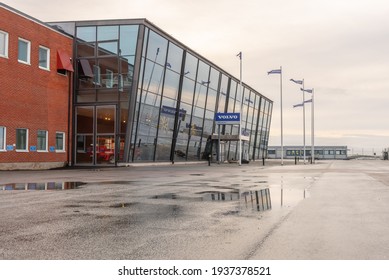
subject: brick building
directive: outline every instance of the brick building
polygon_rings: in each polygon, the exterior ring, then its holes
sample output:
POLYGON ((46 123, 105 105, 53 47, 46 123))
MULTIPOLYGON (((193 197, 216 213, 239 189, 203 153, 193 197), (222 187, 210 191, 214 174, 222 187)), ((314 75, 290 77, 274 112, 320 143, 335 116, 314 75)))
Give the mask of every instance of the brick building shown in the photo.
POLYGON ((71 142, 71 108, 72 79, 73 67, 71 61, 73 38, 59 32, 48 25, 20 12, 0 3, 0 127, 0 169, 49 168, 65 166, 70 160, 71 142))

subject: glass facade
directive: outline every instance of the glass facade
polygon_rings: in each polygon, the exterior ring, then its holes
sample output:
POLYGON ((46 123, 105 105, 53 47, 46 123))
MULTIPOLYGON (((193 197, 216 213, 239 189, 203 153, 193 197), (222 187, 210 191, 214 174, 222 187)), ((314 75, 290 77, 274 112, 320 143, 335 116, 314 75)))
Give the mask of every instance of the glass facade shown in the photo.
MULTIPOLYGON (((74 104, 75 108, 74 127, 75 164, 115 164, 119 162, 178 161, 206 160, 212 145, 211 136, 218 131, 213 118, 216 112, 242 112, 242 124, 241 131, 249 140, 243 142, 243 159, 252 160, 261 158, 266 153, 273 102, 249 87, 243 84, 242 95, 239 90, 239 81, 172 38, 145 20, 125 20, 119 21, 80 22, 75 24, 75 35, 76 39, 75 54, 76 67, 74 104)), ((224 144, 224 152, 226 159, 238 159, 237 141, 231 141, 224 144)), ((236 126, 222 125, 222 134, 238 135, 240 129, 236 126)))

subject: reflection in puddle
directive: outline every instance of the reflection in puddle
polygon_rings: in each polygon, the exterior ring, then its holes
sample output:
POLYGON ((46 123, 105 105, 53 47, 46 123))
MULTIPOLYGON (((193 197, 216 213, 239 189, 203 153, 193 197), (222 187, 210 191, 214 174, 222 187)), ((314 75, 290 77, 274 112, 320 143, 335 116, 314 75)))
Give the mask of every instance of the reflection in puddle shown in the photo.
POLYGON ((254 191, 245 192, 241 194, 242 200, 244 200, 246 208, 248 208, 251 204, 251 208, 256 210, 258 211, 262 211, 271 210, 272 206, 270 192, 269 188, 265 188, 267 189, 262 189, 254 191))
POLYGON ((236 192, 227 192, 211 191, 207 191, 205 192, 201 192, 197 194, 203 194, 205 195, 203 197, 205 201, 234 201, 239 200, 239 192, 235 191, 236 192))
POLYGON ((60 190, 77 189, 77 188, 86 183, 80 182, 48 182, 44 183, 19 183, 1 184, 0 186, 0 190, 60 190))

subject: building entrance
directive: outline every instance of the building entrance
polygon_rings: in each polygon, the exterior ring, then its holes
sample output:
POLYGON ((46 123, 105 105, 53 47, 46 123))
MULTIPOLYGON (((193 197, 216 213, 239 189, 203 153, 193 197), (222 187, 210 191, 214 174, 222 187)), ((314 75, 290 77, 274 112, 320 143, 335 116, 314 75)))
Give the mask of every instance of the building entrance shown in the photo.
POLYGON ((75 165, 114 165, 117 160, 115 151, 116 149, 115 141, 116 121, 116 105, 102 105, 100 106, 80 106, 76 107, 76 117, 75 154, 75 165))

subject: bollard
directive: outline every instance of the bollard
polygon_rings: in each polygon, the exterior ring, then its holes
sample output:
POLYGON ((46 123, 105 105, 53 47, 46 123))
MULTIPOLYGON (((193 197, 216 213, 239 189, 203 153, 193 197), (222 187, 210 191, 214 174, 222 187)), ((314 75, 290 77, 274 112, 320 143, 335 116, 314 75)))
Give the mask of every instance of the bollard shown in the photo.
POLYGON ((211 154, 209 154, 208 157, 208 166, 212 165, 211 164, 211 154))
POLYGON ((295 165, 297 165, 297 157, 295 155, 295 165))
POLYGON ((265 159, 266 158, 262 157, 263 166, 265 166, 265 159))

